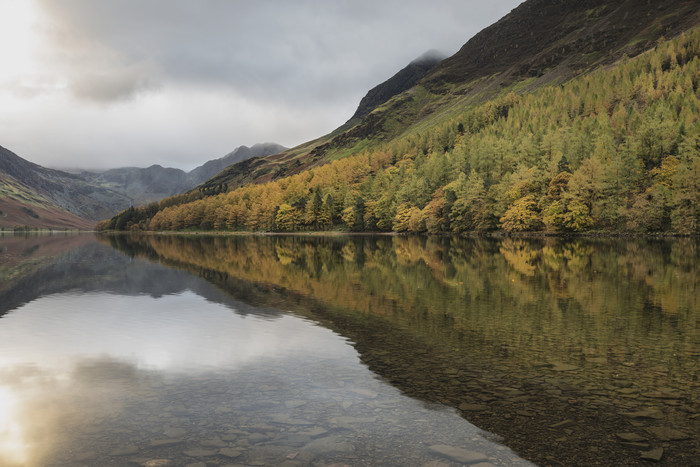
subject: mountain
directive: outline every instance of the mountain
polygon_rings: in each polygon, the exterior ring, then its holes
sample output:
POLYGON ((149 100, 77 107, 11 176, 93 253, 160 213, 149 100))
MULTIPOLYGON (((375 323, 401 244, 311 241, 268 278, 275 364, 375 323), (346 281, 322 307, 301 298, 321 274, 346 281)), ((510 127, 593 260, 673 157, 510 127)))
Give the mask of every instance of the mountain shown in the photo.
POLYGON ((252 157, 272 155, 288 149, 283 146, 273 143, 263 143, 248 147, 243 145, 223 157, 208 161, 204 164, 188 172, 174 168, 165 168, 159 165, 153 165, 147 168, 128 167, 113 169, 100 173, 82 172, 82 176, 97 183, 104 185, 128 198, 133 205, 140 205, 185 192, 192 189, 206 181, 228 166, 252 157))
POLYGON ((11 177, 0 173, 0 230, 6 228, 10 229, 18 227, 45 228, 57 230, 76 229, 90 229, 94 228, 94 223, 81 218, 67 211, 29 189, 11 177))
POLYGON ((157 164, 146 168, 128 167, 108 170, 102 173, 82 172, 75 174, 43 167, 28 161, 0 146, 0 228, 9 228, 21 226, 36 228, 71 229, 91 229, 98 220, 108 218, 133 205, 143 204, 188 191, 205 181, 227 166, 250 157, 273 154, 287 149, 274 143, 263 143, 249 147, 241 146, 223 157, 209 161, 187 173, 179 169, 162 167, 157 164))
POLYGON ((126 167, 111 169, 101 173, 82 172, 80 175, 91 180, 95 183, 108 186, 129 200, 129 205, 140 205, 189 190, 195 185, 188 183, 187 173, 180 169, 163 167, 157 164, 146 168, 126 167))
POLYGON ((685 0, 650 1, 646 0, 529 0, 514 9, 511 13, 473 37, 454 55, 436 67, 424 81, 424 86, 434 92, 447 91, 450 85, 460 85, 471 80, 498 74, 493 83, 500 86, 522 78, 544 78, 544 82, 560 82, 599 66, 612 63, 624 54, 633 57, 652 47, 660 36, 672 37, 698 23, 698 2, 685 0))
POLYGON ((188 173, 188 179, 193 187, 201 184, 231 165, 253 157, 266 156, 280 153, 289 149, 276 143, 261 143, 251 146, 253 147, 241 146, 233 151, 221 158, 209 161, 188 173))
POLYGON ((414 84, 329 134, 277 155, 248 159, 227 168, 192 192, 163 200, 156 209, 128 211, 100 225, 101 229, 130 228, 153 230, 211 229, 268 231, 324 230, 453 233, 473 232, 632 233, 700 235, 700 12, 691 1, 529 0, 493 25, 473 37, 455 55, 439 62, 414 84))
POLYGON ((25 226, 47 228, 91 228, 97 220, 107 217, 128 206, 128 200, 123 196, 104 187, 91 183, 80 176, 57 170, 45 168, 25 160, 5 148, 0 147, 0 211, 0 226, 4 227, 25 226))
MULTIPOLYGON (((661 36, 672 37, 700 23, 700 15, 696 1, 680 0, 651 1, 647 0, 528 0, 493 25, 476 34, 454 55, 440 62, 412 87, 391 97, 388 101, 378 105, 379 100, 366 96, 370 103, 360 105, 355 113, 355 118, 331 133, 277 155, 249 160, 231 167, 204 185, 212 186, 222 184, 234 186, 277 179, 353 154, 408 133, 422 130, 462 111, 466 106, 485 101, 509 90, 520 93, 548 85, 559 84, 597 68, 609 65, 625 55, 633 57, 652 47, 661 36)), ((374 89, 396 88, 390 83, 394 77, 374 89)))
POLYGON ((235 165, 235 170, 231 164, 228 170, 220 170, 216 175, 205 181, 201 182, 205 188, 211 189, 216 186, 225 185, 237 186, 251 181, 262 182, 280 178, 293 173, 297 173, 327 160, 324 156, 324 147, 333 139, 342 140, 345 131, 363 121, 365 117, 394 97, 410 89, 445 57, 441 52, 434 50, 429 50, 414 60, 390 78, 371 89, 361 100, 353 116, 343 125, 330 134, 303 144, 293 149, 281 150, 266 157, 252 157, 235 165))
POLYGON ((414 60, 408 65, 386 81, 378 85, 369 91, 362 99, 355 113, 350 120, 360 119, 370 113, 379 106, 383 104, 393 97, 411 88, 433 68, 442 60, 447 57, 435 50, 430 50, 414 60))

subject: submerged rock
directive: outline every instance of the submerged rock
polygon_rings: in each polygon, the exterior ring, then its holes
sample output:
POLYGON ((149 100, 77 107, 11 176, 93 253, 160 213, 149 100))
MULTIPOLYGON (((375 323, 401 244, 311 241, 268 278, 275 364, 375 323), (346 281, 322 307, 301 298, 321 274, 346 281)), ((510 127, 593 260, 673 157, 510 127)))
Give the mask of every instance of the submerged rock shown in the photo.
POLYGON ((219 454, 225 457, 230 458, 235 458, 239 457, 242 453, 239 451, 235 449, 229 448, 224 448, 219 451, 219 454))
POLYGON ((172 438, 179 438, 187 434, 187 431, 183 429, 179 428, 169 428, 165 430, 164 429, 164 433, 167 437, 172 438))
POLYGON ((251 433, 247 438, 248 442, 252 444, 256 444, 264 442, 270 440, 270 437, 261 433, 251 433))
POLYGON ((570 419, 566 419, 566 420, 550 425, 550 428, 556 429, 569 427, 575 424, 575 422, 574 421, 570 419))
POLYGON ((340 436, 327 436, 329 437, 319 438, 309 443, 303 447, 303 450, 316 454, 343 453, 353 452, 354 447, 340 436))
POLYGON ((447 458, 453 461, 470 464, 480 462, 487 461, 489 457, 481 453, 462 448, 446 445, 433 445, 428 448, 432 452, 447 458))
POLYGON ((622 414, 631 418, 638 419, 663 419, 663 415, 659 409, 653 408, 649 408, 633 412, 623 412, 622 414))
POLYGON ((687 433, 668 427, 661 426, 659 427, 650 427, 646 430, 659 439, 665 441, 675 441, 689 439, 690 437, 687 433))
POLYGON ((218 437, 216 437, 211 439, 205 440, 200 442, 200 445, 210 447, 226 447, 228 444, 218 437))
POLYGON ((664 453, 664 449, 662 448, 657 448, 649 451, 642 451, 641 454, 641 458, 646 460, 650 460, 658 462, 662 459, 664 453))
POLYGON ((625 441, 631 442, 635 442, 644 441, 646 438, 638 434, 634 433, 624 432, 626 433, 617 433, 616 436, 622 440, 625 441))

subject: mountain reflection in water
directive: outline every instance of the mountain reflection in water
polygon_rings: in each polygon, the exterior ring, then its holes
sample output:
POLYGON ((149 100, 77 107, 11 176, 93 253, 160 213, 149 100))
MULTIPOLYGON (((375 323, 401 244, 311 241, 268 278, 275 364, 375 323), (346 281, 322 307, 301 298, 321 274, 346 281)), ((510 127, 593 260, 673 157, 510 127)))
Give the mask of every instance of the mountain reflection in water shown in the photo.
POLYGON ((197 237, 147 236, 143 237, 106 237, 102 240, 128 254, 146 258, 196 274, 248 303, 285 309, 314 320, 350 339, 369 368, 406 394, 424 401, 452 406, 478 426, 503 436, 507 445, 540 464, 568 465, 605 464, 645 465, 645 457, 660 457, 669 465, 693 465, 700 454, 698 358, 700 354, 700 291, 697 273, 698 243, 696 239, 649 240, 621 239, 475 239, 404 237, 197 237))
MULTIPOLYGON (((194 274, 140 259, 127 247, 125 255, 85 237, 58 237, 0 238, 0 364, 0 465, 183 465, 199 462, 248 465, 422 465, 440 461, 446 465, 487 460, 496 465, 529 465, 510 450, 492 441, 495 437, 474 427, 446 405, 408 397, 368 370, 347 338, 296 313, 290 313, 280 288, 263 304, 264 289, 213 271, 194 274), (221 278, 231 287, 216 288, 199 277, 221 278)), ((146 249, 142 252, 153 260, 159 259, 146 249)))

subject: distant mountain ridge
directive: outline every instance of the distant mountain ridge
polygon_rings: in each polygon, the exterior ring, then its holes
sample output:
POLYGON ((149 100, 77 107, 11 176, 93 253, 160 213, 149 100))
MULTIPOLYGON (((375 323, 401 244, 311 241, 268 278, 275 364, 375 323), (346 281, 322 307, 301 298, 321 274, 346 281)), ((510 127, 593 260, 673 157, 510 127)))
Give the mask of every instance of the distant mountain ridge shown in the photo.
POLYGON ((223 157, 209 161, 189 172, 155 165, 145 168, 128 167, 108 170, 101 173, 88 172, 72 173, 46 168, 26 160, 0 145, 0 228, 24 227, 61 229, 71 228, 88 229, 93 227, 96 221, 107 218, 133 205, 143 204, 188 191, 205 181, 229 165, 251 157, 272 154, 287 149, 275 143, 262 143, 251 147, 241 146, 223 157))
POLYGON ((157 164, 146 168, 127 167, 108 170, 100 173, 84 172, 81 175, 98 183, 104 184, 113 190, 127 197, 132 205, 140 205, 185 192, 192 189, 208 180, 227 167, 236 163, 252 157, 265 156, 282 152, 288 148, 275 143, 261 143, 249 147, 242 145, 221 158, 211 160, 188 172, 179 169, 163 167, 157 164))
POLYGON ((206 181, 226 168, 241 161, 254 157, 271 155, 279 153, 289 149, 276 143, 268 143, 254 144, 251 148, 244 145, 237 148, 228 154, 218 159, 211 160, 189 172, 188 179, 196 186, 206 181))

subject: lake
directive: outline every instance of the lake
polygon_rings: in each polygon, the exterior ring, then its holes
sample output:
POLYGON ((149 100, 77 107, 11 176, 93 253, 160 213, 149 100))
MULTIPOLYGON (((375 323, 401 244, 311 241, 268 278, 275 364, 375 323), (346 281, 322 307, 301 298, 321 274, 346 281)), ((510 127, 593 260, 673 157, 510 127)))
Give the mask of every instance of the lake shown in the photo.
POLYGON ((377 466, 546 465, 694 465, 700 457, 700 289, 697 275, 700 243, 693 239, 484 239, 381 236, 106 236, 99 235, 0 236, 0 466, 142 465, 147 467, 189 465, 377 466))

